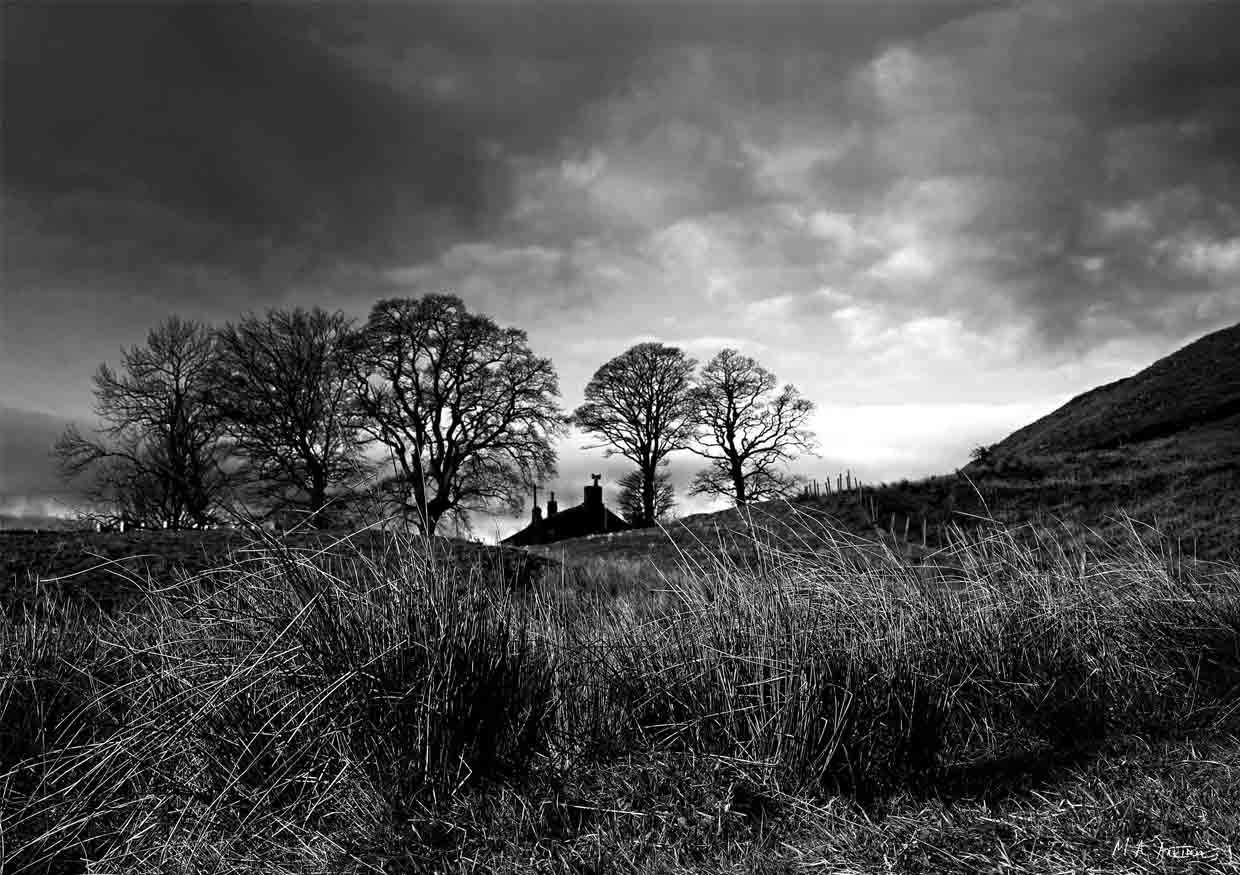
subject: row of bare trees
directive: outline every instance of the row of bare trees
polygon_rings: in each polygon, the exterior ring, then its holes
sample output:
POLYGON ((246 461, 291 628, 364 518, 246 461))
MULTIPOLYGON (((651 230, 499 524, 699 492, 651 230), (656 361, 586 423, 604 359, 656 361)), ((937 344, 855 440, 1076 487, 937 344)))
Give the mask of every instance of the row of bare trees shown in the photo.
POLYGON ((599 368, 586 386, 585 401, 572 415, 571 422, 597 439, 592 448, 604 448, 606 455, 622 455, 637 466, 624 485, 625 503, 641 506, 632 516, 638 524, 651 524, 669 504, 669 485, 662 469, 673 451, 687 450, 707 460, 707 465, 695 476, 690 493, 729 498, 739 504, 789 495, 800 485, 785 465, 799 453, 813 453, 816 438, 807 426, 815 406, 790 384, 778 388, 775 376, 752 358, 725 347, 696 374, 697 362, 677 347, 652 342, 635 345, 599 368))
POLYGON ((634 521, 650 524, 674 498, 663 467, 672 451, 690 450, 708 461, 693 483, 694 493, 730 496, 739 503, 786 494, 796 483, 781 467, 798 451, 811 451, 813 439, 805 424, 814 407, 789 385, 777 390, 774 376, 752 359, 725 349, 696 374, 697 363, 674 346, 640 343, 600 367, 586 387, 585 402, 568 418, 560 411, 558 379, 551 361, 533 354, 524 332, 467 310, 456 296, 428 295, 420 298, 380 300, 360 327, 340 312, 294 309, 249 316, 218 329, 173 317, 150 332, 145 346, 123 350, 120 370, 101 365, 94 378, 99 430, 88 436, 71 427, 55 446, 63 474, 81 484, 90 497, 136 525, 179 529, 220 523, 244 506, 247 516, 293 509, 322 525, 368 493, 430 533, 446 518, 467 519, 471 511, 519 507, 528 487, 555 474, 555 441, 573 424, 637 466, 628 479, 634 521), (363 481, 377 486, 364 492, 354 488, 363 481))
POLYGON ((523 331, 498 326, 491 318, 469 312, 455 296, 431 295, 422 298, 380 301, 360 328, 341 313, 299 309, 249 316, 216 330, 174 316, 150 332, 145 346, 124 350, 120 372, 103 364, 95 375, 96 411, 103 425, 93 436, 70 428, 55 446, 63 475, 80 483, 92 500, 115 509, 115 515, 145 527, 187 528, 223 521, 242 505, 248 515, 296 511, 320 525, 358 500, 357 483, 378 481, 376 493, 432 533, 443 519, 498 505, 519 508, 527 484, 554 473, 554 441, 566 428, 559 411, 557 378, 550 360, 532 354, 523 331), (393 473, 378 477, 387 466, 375 464, 369 446, 384 449, 393 473))

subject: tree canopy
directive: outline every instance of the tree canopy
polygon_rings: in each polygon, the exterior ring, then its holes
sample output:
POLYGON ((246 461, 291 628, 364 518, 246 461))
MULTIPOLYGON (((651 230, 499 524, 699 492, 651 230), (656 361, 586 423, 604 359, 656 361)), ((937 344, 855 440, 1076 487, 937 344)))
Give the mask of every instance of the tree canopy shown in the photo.
POLYGON ((389 451, 396 470, 395 485, 407 491, 410 508, 425 531, 432 532, 447 514, 466 520, 469 512, 497 506, 519 509, 529 486, 554 474, 556 458, 552 440, 564 431, 556 372, 550 360, 534 355, 522 330, 502 327, 489 317, 469 312, 458 297, 429 294, 419 299, 387 299, 376 304, 361 335, 355 367, 358 407, 364 431, 389 451))
POLYGON ((725 347, 703 369, 693 394, 700 430, 697 443, 690 449, 707 459, 710 464, 696 475, 691 493, 731 497, 737 504, 789 495, 799 483, 783 466, 799 452, 813 452, 815 437, 806 425, 815 407, 789 383, 776 392, 776 376, 753 359, 725 347))
POLYGON ((91 438, 70 426, 58 441, 55 450, 62 476, 69 480, 90 479, 83 485, 87 499, 111 505, 117 517, 139 526, 178 529, 217 522, 228 479, 223 467, 222 425, 210 399, 217 348, 210 328, 173 316, 149 332, 146 344, 123 350, 120 372, 103 363, 94 376, 95 411, 103 424, 91 438))
POLYGON ((659 466, 670 453, 687 447, 695 431, 694 416, 693 373, 697 363, 678 348, 654 342, 635 345, 598 368, 586 387, 584 403, 571 415, 573 423, 599 440, 586 448, 605 448, 607 456, 619 454, 635 463, 642 476, 642 525, 651 525, 656 518, 657 475, 659 466))
POLYGON ((320 523, 334 489, 350 485, 364 470, 355 411, 354 342, 351 322, 343 313, 299 309, 270 311, 263 317, 251 315, 225 327, 219 334, 220 353, 213 397, 233 443, 233 451, 245 458, 249 477, 270 509, 297 508, 320 523))

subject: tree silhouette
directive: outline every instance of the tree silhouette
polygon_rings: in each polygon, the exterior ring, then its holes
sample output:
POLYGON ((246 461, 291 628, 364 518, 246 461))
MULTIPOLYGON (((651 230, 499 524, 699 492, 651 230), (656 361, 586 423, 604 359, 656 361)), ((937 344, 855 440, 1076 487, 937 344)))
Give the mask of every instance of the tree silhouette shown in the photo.
POLYGON ((721 350, 704 368, 694 395, 701 432, 694 452, 709 460, 709 465, 695 476, 691 493, 731 497, 739 504, 788 495, 798 486, 798 480, 781 469, 798 451, 812 452, 816 440, 806 424, 815 406, 789 384, 776 393, 776 377, 753 359, 730 349, 721 350))
POLYGON ((651 525, 656 518, 657 473, 660 465, 670 453, 686 447, 694 432, 694 402, 692 376, 696 363, 678 348, 652 342, 635 345, 599 368, 586 386, 584 403, 574 411, 571 422, 600 441, 586 448, 604 447, 608 456, 619 454, 635 463, 641 475, 642 516, 637 525, 651 525))
POLYGON ((112 506, 115 516, 140 526, 178 529, 216 522, 229 479, 223 468, 222 426, 210 399, 211 372, 217 350, 209 327, 173 316, 148 333, 146 345, 123 350, 120 373, 103 363, 94 376, 95 411, 103 423, 94 437, 84 437, 76 427, 69 427, 54 446, 61 474, 67 480, 90 478, 83 486, 87 499, 112 506))
POLYGON ((350 321, 342 313, 299 309, 270 311, 262 318, 251 315, 225 327, 219 334, 220 353, 214 399, 237 453, 247 461, 247 474, 271 510, 295 506, 320 525, 331 515, 325 511, 335 489, 349 484, 365 470, 356 420, 354 365, 355 342, 350 321))
POLYGON ((397 470, 395 481, 409 496, 409 508, 424 531, 433 533, 445 514, 467 522, 468 513, 500 504, 517 511, 529 486, 555 474, 555 456, 551 441, 564 431, 557 377, 551 360, 533 355, 523 330, 499 327, 490 317, 470 313, 457 297, 429 294, 421 299, 387 299, 376 304, 362 333, 355 371, 361 424, 371 439, 387 447, 397 470))
MULTIPOLYGON (((642 497, 643 476, 640 469, 633 469, 624 475, 618 482, 619 489, 618 504, 622 516, 632 524, 637 524, 646 517, 642 497)), ((659 520, 669 515, 676 505, 675 491, 669 474, 665 471, 661 471, 656 474, 654 510, 654 519, 659 520)))

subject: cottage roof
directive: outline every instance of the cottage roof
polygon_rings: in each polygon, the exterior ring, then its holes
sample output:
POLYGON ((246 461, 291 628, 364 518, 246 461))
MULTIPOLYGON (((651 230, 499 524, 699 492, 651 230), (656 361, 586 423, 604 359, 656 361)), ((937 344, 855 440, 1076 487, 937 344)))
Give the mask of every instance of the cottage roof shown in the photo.
POLYGON ((520 546, 549 543, 561 540, 606 532, 624 531, 631 527, 620 517, 600 503, 583 503, 530 523, 523 529, 503 540, 502 543, 520 546))

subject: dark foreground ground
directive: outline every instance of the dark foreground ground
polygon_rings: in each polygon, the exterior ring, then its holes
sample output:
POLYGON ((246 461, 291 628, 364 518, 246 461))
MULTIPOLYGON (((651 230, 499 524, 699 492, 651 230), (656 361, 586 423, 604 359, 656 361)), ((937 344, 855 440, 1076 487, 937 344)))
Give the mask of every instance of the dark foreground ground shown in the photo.
POLYGON ((866 543, 790 505, 782 525, 737 515, 689 520, 670 538, 655 531, 547 548, 562 564, 518 552, 372 533, 349 540, 323 533, 262 541, 237 532, 0 535, 10 610, 0 617, 0 857, 7 872, 90 873, 669 873, 1240 873, 1240 571, 1234 565, 1188 562, 1133 532, 1079 552, 1044 534, 974 529, 916 556, 887 539, 866 543))

